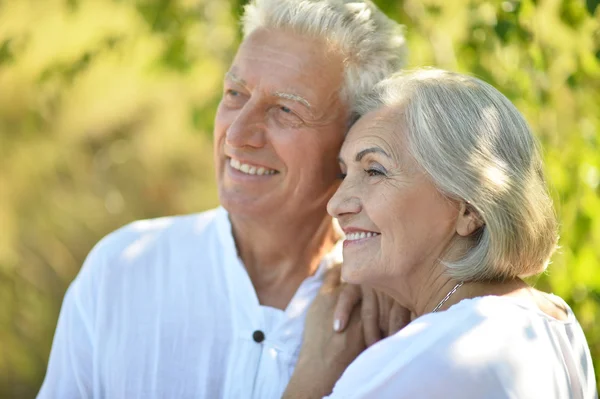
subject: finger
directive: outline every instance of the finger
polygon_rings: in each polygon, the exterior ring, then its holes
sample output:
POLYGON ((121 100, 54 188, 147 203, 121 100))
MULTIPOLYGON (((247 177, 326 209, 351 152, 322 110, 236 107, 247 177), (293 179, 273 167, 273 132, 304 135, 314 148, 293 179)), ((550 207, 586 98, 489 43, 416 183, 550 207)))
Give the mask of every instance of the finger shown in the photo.
POLYGON ((324 294, 333 292, 337 288, 341 285, 341 269, 340 265, 335 265, 330 268, 326 273, 324 277, 323 283, 321 287, 320 292, 324 294))
POLYGON ((364 288, 362 295, 361 318, 363 323, 363 327, 365 340, 367 347, 372 345, 381 339, 381 332, 379 326, 379 320, 378 301, 375 293, 372 289, 364 288))
POLYGON ((348 324, 352 311, 362 299, 362 293, 359 285, 345 284, 340 292, 334 312, 334 318, 333 327, 335 331, 339 332, 343 331, 348 324))
POLYGON ((410 321, 410 311, 397 303, 395 303, 391 308, 389 315, 389 320, 388 327, 387 336, 391 336, 406 326, 410 321))
POLYGON ((389 296, 379 291, 374 289, 373 292, 376 297, 378 306, 378 324, 380 332, 380 335, 382 338, 387 336, 385 331, 388 327, 389 323, 389 319, 391 308, 394 303, 389 296))

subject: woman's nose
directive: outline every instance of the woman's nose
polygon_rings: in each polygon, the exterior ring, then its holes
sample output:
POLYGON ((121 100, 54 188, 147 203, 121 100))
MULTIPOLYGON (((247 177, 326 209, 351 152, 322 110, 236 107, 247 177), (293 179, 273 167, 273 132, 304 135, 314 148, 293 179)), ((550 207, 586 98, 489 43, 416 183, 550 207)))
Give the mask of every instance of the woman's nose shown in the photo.
POLYGON ((330 215, 337 218, 341 218, 345 215, 350 215, 359 213, 362 209, 360 199, 354 194, 350 183, 348 180, 344 180, 332 197, 329 201, 327 206, 327 210, 330 215))

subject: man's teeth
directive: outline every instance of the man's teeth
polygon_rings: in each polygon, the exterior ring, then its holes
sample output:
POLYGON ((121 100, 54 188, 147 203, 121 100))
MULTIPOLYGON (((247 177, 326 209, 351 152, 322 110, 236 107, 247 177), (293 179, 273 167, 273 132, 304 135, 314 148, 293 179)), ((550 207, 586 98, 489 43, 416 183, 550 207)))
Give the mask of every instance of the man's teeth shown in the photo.
POLYGON ((231 158, 230 161, 230 166, 244 173, 252 175, 271 175, 277 172, 274 170, 267 169, 263 167, 257 167, 242 163, 238 160, 231 158))
POLYGON ((355 233, 350 233, 346 235, 346 240, 351 240, 349 241, 373 237, 379 235, 379 233, 371 232, 353 232, 355 233))

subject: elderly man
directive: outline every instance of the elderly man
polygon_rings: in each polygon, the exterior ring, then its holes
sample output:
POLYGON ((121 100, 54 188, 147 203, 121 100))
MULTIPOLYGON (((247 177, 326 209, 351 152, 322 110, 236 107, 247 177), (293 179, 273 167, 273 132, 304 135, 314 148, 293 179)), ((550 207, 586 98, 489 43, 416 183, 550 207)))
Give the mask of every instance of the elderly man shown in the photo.
POLYGON ((288 382, 299 353, 306 311, 330 266, 339 261, 338 234, 324 207, 337 186, 337 155, 352 117, 351 108, 356 98, 403 63, 404 40, 399 26, 385 17, 371 2, 329 1, 254 0, 247 6, 243 17, 244 39, 224 80, 223 97, 216 114, 214 132, 214 155, 221 208, 198 214, 135 222, 107 236, 93 249, 65 297, 40 398, 279 398, 288 382))

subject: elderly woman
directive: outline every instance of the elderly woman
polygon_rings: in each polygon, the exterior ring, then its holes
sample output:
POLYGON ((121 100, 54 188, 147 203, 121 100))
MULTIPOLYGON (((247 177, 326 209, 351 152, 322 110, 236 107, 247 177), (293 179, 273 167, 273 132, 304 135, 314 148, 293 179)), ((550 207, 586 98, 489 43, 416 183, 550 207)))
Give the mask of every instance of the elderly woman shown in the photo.
POLYGON ((428 69, 397 75, 377 85, 375 92, 358 106, 361 117, 349 133, 341 151, 340 162, 344 180, 328 206, 329 213, 337 218, 346 234, 342 278, 350 283, 370 285, 391 296, 411 313, 412 321, 403 330, 360 353, 360 321, 354 318, 343 335, 321 326, 329 325, 335 292, 322 293, 311 309, 299 362, 285 396, 290 398, 313 397, 329 393, 334 398, 597 398, 590 353, 582 330, 569 306, 559 297, 541 292, 527 285, 521 278, 544 272, 557 243, 557 223, 544 180, 538 146, 522 115, 500 92, 478 79, 446 71, 428 69))

